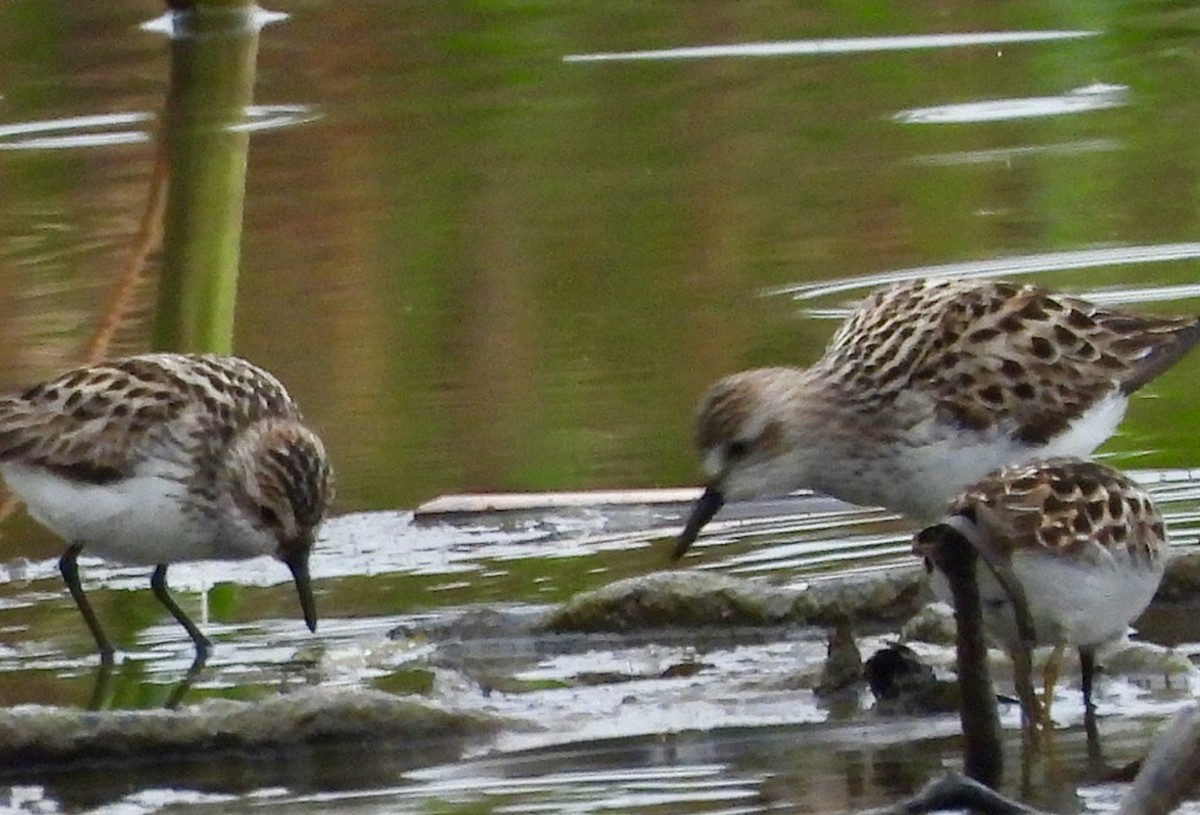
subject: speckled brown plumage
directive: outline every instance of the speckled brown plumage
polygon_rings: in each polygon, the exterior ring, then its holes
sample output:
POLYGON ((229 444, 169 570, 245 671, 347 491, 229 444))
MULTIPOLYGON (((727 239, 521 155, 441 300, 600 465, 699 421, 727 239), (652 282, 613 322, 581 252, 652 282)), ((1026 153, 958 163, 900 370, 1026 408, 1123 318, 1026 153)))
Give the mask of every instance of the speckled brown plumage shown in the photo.
MULTIPOLYGON (((759 381, 777 371, 779 378, 786 378, 791 371, 782 368, 778 369, 758 369, 754 371, 731 375, 709 390, 699 409, 701 420, 696 423, 695 442, 698 449, 704 450, 744 436, 744 423, 758 408, 763 395, 756 385, 745 387, 747 379, 759 381)), ((754 441, 760 447, 774 446, 782 442, 783 429, 777 421, 769 421, 755 436, 754 441)))
POLYGON ((315 630, 316 614, 308 577, 309 553, 332 496, 332 475, 323 444, 303 422, 298 408, 276 377, 239 358, 213 355, 149 354, 108 361, 74 370, 0 399, 0 469, 10 489, 26 502, 31 514, 70 543, 59 567, 106 661, 111 661, 113 651, 80 587, 76 559, 80 553, 157 566, 151 584, 156 596, 192 637, 200 661, 206 656, 209 643, 168 595, 165 580, 167 564, 198 559, 234 560, 272 554, 292 570, 307 625, 315 630))
POLYGON ((1163 317, 1114 312, 1077 298, 1054 294, 1038 287, 997 282, 920 280, 883 289, 869 296, 837 332, 819 365, 848 399, 881 406, 908 389, 926 393, 934 402, 939 418, 976 431, 999 425, 1011 425, 1016 440, 1041 445, 1065 431, 1070 422, 1115 389, 1131 394, 1175 362, 1200 339, 1200 321, 1191 317, 1163 317))
POLYGON ((989 548, 995 557, 1010 560, 1016 552, 1038 550, 1055 557, 1101 562, 1117 554, 1134 568, 1150 568, 1164 556, 1165 532, 1162 515, 1143 488, 1121 472, 1098 462, 1075 459, 1056 459, 1006 468, 964 491, 947 505, 947 518, 958 516, 981 529, 981 545, 989 548))
POLYGON ((204 451, 216 451, 228 444, 233 435, 254 421, 272 417, 300 420, 300 413, 285 389, 272 375, 238 358, 209 355, 152 354, 118 359, 67 372, 16 394, 0 397, 0 461, 18 460, 75 479, 104 483, 129 475, 147 456, 159 454, 178 442, 184 425, 188 434, 205 440, 204 451))
POLYGON ((685 526, 675 551, 681 555, 724 501, 768 497, 807 488, 857 504, 886 507, 925 522, 937 517, 950 497, 1001 466, 1057 456, 1087 456, 1116 430, 1131 394, 1182 358, 1200 339, 1200 320, 1194 317, 1163 317, 1118 311, 1032 286, 990 281, 923 279, 895 284, 866 296, 835 334, 821 359, 807 369, 778 367, 741 371, 717 381, 700 401, 694 435, 707 481, 705 496, 685 526))
POLYGON ((1163 575, 1167 554, 1166 532, 1161 514, 1146 491, 1124 474, 1099 462, 1062 458, 1007 467, 982 479, 949 502, 942 520, 916 534, 913 551, 926 558, 935 595, 949 602, 953 594, 936 564, 941 563, 939 547, 951 536, 962 536, 981 555, 975 570, 985 628, 1013 654, 1026 653, 1033 644, 1056 647, 1045 669, 1045 700, 1051 699, 1065 646, 1072 645, 1080 649, 1085 705, 1090 706, 1095 649, 1120 636, 1151 602, 1163 575))

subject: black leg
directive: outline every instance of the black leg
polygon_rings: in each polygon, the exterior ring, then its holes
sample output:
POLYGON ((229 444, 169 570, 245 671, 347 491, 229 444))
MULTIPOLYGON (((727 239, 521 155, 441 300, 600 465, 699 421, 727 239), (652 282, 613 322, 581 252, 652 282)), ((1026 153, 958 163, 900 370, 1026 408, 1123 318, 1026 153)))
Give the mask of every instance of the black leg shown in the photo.
POLYGON ((1081 668, 1081 680, 1082 692, 1086 711, 1094 711, 1094 706, 1092 700, 1093 681, 1095 672, 1095 652, 1093 648, 1080 648, 1079 652, 1081 668))
POLYGON ((207 659, 207 651, 201 652, 198 647, 195 659, 182 680, 173 688, 164 705, 165 709, 172 710, 177 709, 187 692, 191 687, 203 669, 207 659))
POLYGON ((82 589, 78 574, 77 558, 82 549, 82 544, 77 543, 70 546, 59 562, 59 568, 69 591, 95 640, 100 652, 102 666, 111 666, 113 662, 114 648, 104 633, 94 612, 82 589))
POLYGON ((95 711, 106 709, 111 705, 113 684, 112 680, 113 666, 110 662, 101 664, 98 668, 91 698, 88 705, 88 710, 95 711))
POLYGON ((186 615, 169 594, 166 579, 167 564, 160 564, 155 570, 151 578, 151 586, 153 594, 187 632, 195 645, 196 653, 196 663, 202 664, 206 660, 211 643, 186 615))

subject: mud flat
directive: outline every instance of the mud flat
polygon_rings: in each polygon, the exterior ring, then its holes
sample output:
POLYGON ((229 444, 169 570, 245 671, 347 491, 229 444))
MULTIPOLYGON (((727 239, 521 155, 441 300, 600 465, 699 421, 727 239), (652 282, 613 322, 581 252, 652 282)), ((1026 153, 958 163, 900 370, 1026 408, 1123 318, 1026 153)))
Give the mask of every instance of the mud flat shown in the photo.
POLYGON ((282 757, 306 750, 394 743, 410 746, 423 741, 470 740, 489 736, 505 724, 502 720, 476 712, 460 713, 374 690, 345 688, 311 688, 252 702, 212 700, 178 710, 94 712, 43 706, 23 706, 0 711, 0 772, 75 764, 148 764, 239 756, 256 759, 282 757))

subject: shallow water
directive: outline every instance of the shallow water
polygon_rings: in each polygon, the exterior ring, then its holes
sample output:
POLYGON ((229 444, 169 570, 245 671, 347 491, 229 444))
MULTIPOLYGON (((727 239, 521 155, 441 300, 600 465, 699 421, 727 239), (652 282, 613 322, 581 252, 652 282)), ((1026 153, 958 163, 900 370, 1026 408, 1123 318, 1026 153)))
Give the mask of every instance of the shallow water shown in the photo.
MULTIPOLYGON (((218 646, 186 700, 257 697, 312 683, 362 684, 543 720, 548 732, 507 734, 462 762, 433 750, 359 763, 324 756, 298 773, 263 765, 226 773, 138 771, 127 784, 90 776, 18 779, 7 803, 27 809, 366 811, 823 811, 871 807, 913 789, 958 755, 953 717, 895 723, 858 715, 839 721, 806 690, 755 689, 749 679, 820 661, 825 632, 793 631, 753 644, 598 642, 595 648, 531 655, 507 640, 447 663, 426 639, 388 637, 484 606, 527 615, 588 589, 664 567, 678 507, 559 509, 474 518, 414 517, 410 508, 445 492, 664 487, 695 483, 689 421, 705 384, 739 367, 813 361, 852 302, 876 284, 932 274, 1016 278, 1161 313, 1198 311, 1196 25, 1200 7, 1053 8, 1039 2, 877 10, 828 5, 631 4, 456 7, 379 3, 273 5, 290 16, 265 28, 260 51, 235 348, 283 378, 326 440, 338 471, 338 508, 312 564, 323 621, 315 638, 304 629, 285 568, 266 562, 174 566, 170 583, 218 646), (698 658, 716 666, 705 679, 645 679, 658 669, 698 658), (568 681, 589 670, 634 675, 628 682, 580 687, 568 681), (497 673, 522 684, 484 694, 497 673)), ((75 362, 142 214, 168 70, 163 36, 141 27, 162 10, 150 2, 114 2, 70 9, 33 0, 0 6, 0 337, 0 383, 17 386, 75 362)), ((58 542, 21 516, 0 529, 0 702, 85 705, 92 691, 95 654, 57 573, 58 542)), ((785 504, 713 523, 687 565, 790 586, 907 561, 908 527, 886 514, 832 508, 812 515, 785 504)), ((1189 548, 1200 534, 1197 440, 1190 358, 1134 401, 1120 435, 1102 449, 1115 465, 1158 474, 1174 543, 1189 548)), ((125 654, 108 701, 115 708, 157 708, 189 666, 191 645, 150 596, 145 571, 84 561, 84 585, 125 654)), ((1154 726, 1185 698, 1113 682, 1101 728, 1113 764, 1137 756, 1154 726)), ((1064 733, 1065 779, 1027 798, 1070 810, 1110 808, 1121 788, 1090 784, 1081 732, 1064 733)), ((1161 609, 1144 630, 1191 655, 1200 651, 1194 613, 1161 609)), ((150 291, 118 339, 121 350, 145 347, 150 291)), ((1058 702, 1074 724, 1073 687, 1058 702)))

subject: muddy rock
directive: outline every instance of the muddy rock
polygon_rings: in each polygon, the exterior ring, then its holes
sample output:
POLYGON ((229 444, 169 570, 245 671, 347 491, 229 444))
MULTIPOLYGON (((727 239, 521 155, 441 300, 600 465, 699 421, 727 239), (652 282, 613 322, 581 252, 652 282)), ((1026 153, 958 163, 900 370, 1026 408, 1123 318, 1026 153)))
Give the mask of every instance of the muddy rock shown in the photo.
POLYGON ((462 613, 441 615, 417 624, 402 625, 391 630, 387 636, 392 640, 423 639, 437 642, 452 641, 467 641, 506 638, 528 634, 539 617, 539 612, 519 611, 482 607, 469 609, 462 613))
POLYGON ((253 702, 214 700, 180 710, 93 712, 42 706, 26 706, 0 711, 0 767, 10 770, 32 766, 74 763, 135 764, 213 757, 218 754, 246 754, 261 757, 310 748, 401 740, 407 742, 477 737, 493 733, 505 723, 478 713, 456 713, 375 690, 340 688, 313 688, 253 702))
POLYGON ((891 570, 866 573, 819 581, 797 592, 790 622, 819 625, 836 625, 847 618, 857 626, 868 624, 885 624, 890 627, 912 617, 927 601, 924 572, 916 568, 902 567, 891 570))
POLYGON ((1154 687, 1189 689, 1196 683, 1198 671, 1186 655, 1158 644, 1133 640, 1123 640, 1104 649, 1098 657, 1105 673, 1110 674, 1145 678, 1154 687))
POLYGON ((698 571, 667 571, 618 581, 594 591, 579 594, 546 615, 536 628, 556 632, 621 632, 676 627, 800 625, 834 625, 847 618, 859 622, 891 622, 908 618, 921 604, 921 578, 918 570, 903 570, 822 581, 802 589, 776 587, 763 582, 698 571))
POLYGON ((958 681, 939 678, 932 667, 915 651, 902 643, 890 643, 869 657, 864 665, 864 676, 875 700, 875 711, 881 715, 923 715, 953 712, 959 708, 961 696, 958 681))
POLYGON ((1177 603, 1182 602, 1194 602, 1200 595, 1200 552, 1189 552, 1184 554, 1177 554, 1169 560, 1162 582, 1155 597, 1155 602, 1177 603))
POLYGON ((905 640, 912 640, 953 647, 956 641, 956 623, 953 609, 950 605, 940 602, 933 602, 923 607, 901 627, 901 637, 905 640))
POLYGON ((850 690, 856 690, 863 679, 863 661, 855 639, 853 627, 848 618, 830 630, 827 640, 827 656, 821 671, 820 679, 815 689, 818 695, 827 696, 844 693, 850 690))
POLYGON ((736 626, 771 625, 785 623, 794 601, 793 592, 728 576, 698 571, 673 571, 656 573, 618 581, 596 590, 579 594, 548 614, 538 627, 548 631, 601 632, 620 632, 669 627, 697 627, 711 625, 736 626))

